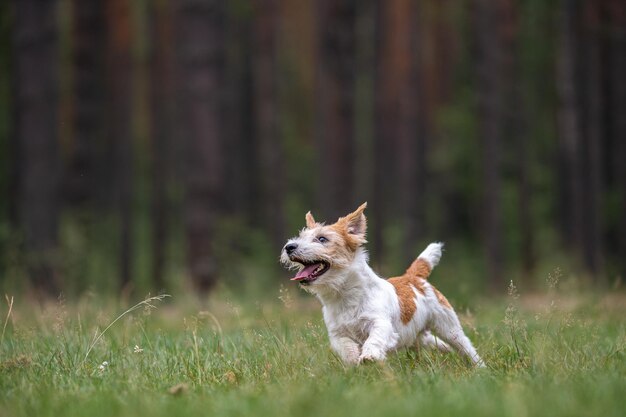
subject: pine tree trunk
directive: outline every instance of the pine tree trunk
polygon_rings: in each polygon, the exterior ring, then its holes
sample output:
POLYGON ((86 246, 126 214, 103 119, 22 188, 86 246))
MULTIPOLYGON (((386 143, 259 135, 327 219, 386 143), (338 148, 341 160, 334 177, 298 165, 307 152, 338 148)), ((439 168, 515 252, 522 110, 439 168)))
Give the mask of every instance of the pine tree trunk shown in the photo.
POLYGON ((95 208, 95 195, 99 187, 96 171, 99 145, 101 145, 104 134, 104 62, 102 51, 105 45, 105 37, 104 6, 100 0, 73 0, 73 32, 72 30, 73 46, 74 91, 75 97, 73 105, 74 119, 74 138, 67 181, 67 198, 72 205, 82 209, 81 213, 95 208))
POLYGON ((222 124, 223 137, 229 139, 224 141, 222 151, 227 162, 224 167, 224 186, 228 191, 224 197, 227 211, 236 215, 246 223, 260 228, 264 226, 265 213, 261 213, 258 181, 262 172, 259 167, 258 146, 254 132, 255 127, 252 64, 252 46, 255 36, 252 30, 252 16, 241 17, 236 10, 231 9, 226 18, 227 22, 224 33, 226 54, 224 65, 224 86, 225 84, 222 124))
POLYGON ((506 102, 504 106, 506 123, 505 136, 511 138, 516 147, 516 155, 517 187, 519 199, 518 210, 518 225, 521 236, 520 249, 520 257, 522 269, 525 277, 530 277, 534 268, 534 231, 531 210, 531 201, 532 197, 529 171, 532 161, 530 154, 532 141, 528 137, 528 108, 522 75, 521 60, 522 54, 520 34, 520 12, 518 3, 513 0, 501 0, 499 32, 503 42, 504 52, 502 67, 506 102))
POLYGON ((254 54, 253 69, 255 130, 260 158, 260 182, 262 207, 264 223, 268 229, 275 251, 279 251, 285 239, 284 214, 283 204, 285 189, 284 154, 280 133, 278 129, 277 77, 277 38, 276 33, 279 23, 277 4, 277 0, 261 0, 256 2, 254 22, 254 42, 253 46, 254 54))
POLYGON ((397 194, 398 204, 400 209, 404 232, 402 248, 404 261, 407 265, 418 255, 417 242, 422 236, 424 220, 424 209, 423 198, 425 194, 424 180, 426 168, 424 137, 420 135, 418 111, 417 66, 415 19, 416 12, 412 1, 407 1, 402 13, 406 13, 406 19, 400 24, 405 31, 407 40, 404 46, 408 62, 406 72, 402 74, 403 86, 399 98, 399 110, 397 159, 398 163, 398 190, 397 194))
POLYGON ((500 290, 503 286, 502 273, 502 214, 501 191, 502 187, 500 171, 503 121, 502 72, 503 46, 498 27, 499 18, 498 9, 486 0, 476 0, 475 7, 474 24, 477 37, 477 75, 478 109, 480 120, 480 134, 482 138, 483 156, 482 164, 483 168, 483 200, 482 209, 484 245, 489 284, 492 291, 500 290))
POLYGON ((318 53, 318 64, 316 100, 316 133, 319 157, 325 159, 317 164, 326 168, 320 170, 319 199, 323 212, 321 217, 333 219, 348 212, 355 206, 354 195, 354 162, 355 156, 354 133, 354 94, 356 51, 356 0, 320 0, 317 5, 318 53))
MULTIPOLYGON (((6 142, 5 147, 6 154, 2 156, 2 174, 6 176, 5 189, 6 194, 3 195, 3 207, 6 211, 7 223, 12 233, 19 230, 19 191, 21 168, 17 165, 20 159, 19 148, 20 139, 17 134, 17 127, 18 117, 15 106, 18 100, 17 87, 18 74, 15 68, 16 64, 15 59, 17 55, 15 51, 16 43, 14 39, 16 35, 15 19, 8 20, 0 25, 0 72, 4 79, 2 88, 6 88, 5 94, 2 98, 3 112, 6 122, 5 129, 2 133, 6 142)), ((0 14, 9 15, 14 9, 14 2, 2 2, 0 6, 0 14)))
POLYGON ((168 0, 153 2, 151 10, 152 39, 151 92, 151 135, 153 139, 151 168, 152 184, 151 204, 152 228, 152 255, 151 276, 154 288, 158 291, 162 291, 165 287, 165 269, 167 265, 166 250, 169 238, 168 217, 171 208, 167 193, 171 178, 171 164, 173 148, 172 143, 174 139, 174 122, 173 118, 175 110, 174 79, 173 67, 174 61, 174 45, 172 19, 172 7, 168 0))
POLYGON ((397 141, 396 126, 392 119, 394 111, 392 101, 393 94, 389 83, 395 81, 389 73, 391 65, 389 54, 393 51, 388 34, 391 22, 390 3, 383 1, 375 1, 375 60, 374 67, 374 136, 373 141, 374 161, 372 219, 373 227, 370 235, 372 243, 373 260, 375 264, 380 264, 385 257, 385 245, 383 239, 384 232, 390 217, 389 213, 393 206, 390 201, 396 194, 396 171, 393 159, 397 148, 397 141))
POLYGON ((603 98, 601 89, 602 63, 600 40, 601 29, 599 3, 595 0, 586 0, 584 4, 584 41, 583 49, 586 54, 583 60, 585 79, 585 87, 584 102, 586 115, 583 136, 583 187, 582 200, 584 221, 583 226, 583 261, 595 280, 599 279, 603 268, 602 229, 601 221, 603 188, 602 169, 602 142, 604 138, 603 130, 603 98))
POLYGON ((132 208, 133 194, 133 149, 131 129, 132 105, 131 79, 132 73, 131 42, 131 15, 130 4, 125 0, 110 0, 106 4, 108 34, 107 41, 107 85, 108 95, 107 99, 108 135, 108 140, 112 147, 113 167, 113 179, 115 186, 115 197, 117 209, 119 216, 120 239, 119 250, 119 286, 121 291, 127 291, 131 289, 133 250, 132 240, 133 232, 133 212, 132 208))
POLYGON ((581 147, 582 139, 581 135, 582 129, 580 118, 581 111, 579 105, 578 98, 580 94, 577 81, 578 75, 576 70, 579 60, 577 51, 580 46, 578 41, 577 30, 578 13, 575 0, 562 0, 560 10, 560 17, 558 27, 560 27, 557 62, 557 72, 556 77, 559 103, 557 112, 558 118, 559 145, 559 169, 563 193, 560 198, 560 204, 559 211, 562 215, 563 239, 571 252, 577 255, 581 254, 582 240, 583 216, 581 200, 583 192, 582 180, 581 147))
MULTIPOLYGON (((611 59, 611 64, 609 68, 610 84, 612 88, 611 112, 612 116, 611 122, 612 142, 616 150, 613 160, 615 182, 618 198, 618 208, 620 213, 626 213, 626 116, 626 65, 626 4, 620 0, 609 0, 608 9, 610 20, 610 33, 611 39, 609 52, 611 59)), ((622 279, 626 278, 626 215, 620 215, 618 222, 617 254, 619 261, 619 269, 622 279)))
POLYGON ((221 195, 221 130, 220 126, 221 106, 221 77, 222 57, 220 48, 223 43, 221 23, 222 15, 221 7, 222 3, 218 0, 178 0, 176 13, 178 37, 178 60, 177 77, 180 96, 180 124, 185 140, 185 157, 186 163, 184 213, 187 259, 188 270, 197 289, 203 293, 210 291, 217 283, 217 266, 212 246, 221 195))
POLYGON ((18 169, 19 183, 17 191, 19 222, 23 233, 29 276, 38 293, 54 296, 58 294, 59 280, 55 259, 58 241, 59 213, 60 209, 59 194, 60 169, 58 143, 58 35, 56 23, 57 1, 15 0, 15 16, 13 41, 14 57, 14 105, 16 121, 15 129, 18 149, 16 165, 18 169))
MULTIPOLYGON (((422 193, 423 189, 422 176, 424 170, 423 139, 419 134, 417 103, 417 34, 416 25, 417 9, 415 3, 409 0, 394 0, 379 2, 379 32, 377 57, 378 61, 377 87, 377 136, 376 140, 380 147, 394 147, 386 152, 393 159, 379 162, 388 168, 379 173, 379 187, 384 188, 393 195, 393 200, 403 227, 403 237, 402 254, 405 262, 409 262, 415 258, 416 243, 422 221, 422 193), (390 178, 397 178, 397 188, 393 188, 390 178)), ((376 200, 377 205, 383 202, 376 200)))

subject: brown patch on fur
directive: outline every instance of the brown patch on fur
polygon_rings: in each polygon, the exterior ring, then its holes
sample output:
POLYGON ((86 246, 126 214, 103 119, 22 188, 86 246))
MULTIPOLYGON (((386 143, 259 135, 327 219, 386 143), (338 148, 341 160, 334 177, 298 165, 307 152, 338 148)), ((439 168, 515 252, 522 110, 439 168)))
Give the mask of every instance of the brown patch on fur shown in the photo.
POLYGON ((399 300, 401 315, 401 319, 404 324, 406 324, 410 321, 414 314, 416 309, 416 305, 414 299, 415 295, 410 280, 405 277, 395 277, 387 279, 394 287, 399 300))
POLYGON ((408 271, 402 276, 390 278, 387 280, 393 285, 399 300, 401 315, 401 319, 404 324, 407 324, 412 318, 416 311, 415 294, 414 289, 423 295, 425 294, 424 281, 421 277, 409 274, 408 271))
POLYGON ((364 243, 364 238, 363 240, 356 236, 348 233, 345 223, 338 221, 339 222, 327 227, 340 236, 348 249, 352 252, 356 251, 359 246, 364 243))
POLYGON ((360 246, 366 243, 366 239, 367 219, 363 213, 368 203, 364 203, 353 212, 345 216, 340 218, 333 224, 329 228, 341 236, 347 248, 353 252, 360 246))
POLYGON ((405 275, 415 276, 420 277, 425 279, 429 276, 431 272, 431 268, 427 261, 421 258, 417 258, 406 271, 405 275))
MULTIPOLYGON (((403 275, 397 277, 389 278, 388 281, 393 285, 399 300, 402 324, 407 324, 412 318, 416 311, 415 294, 413 288, 423 295, 425 295, 425 281, 431 272, 431 268, 427 261, 418 257, 409 267, 403 275)), ((444 295, 434 287, 432 287, 440 303, 447 308, 453 309, 444 295)))
POLYGON ((438 300, 441 305, 447 308, 452 309, 452 307, 447 299, 439 290, 434 287, 433 286, 433 290, 435 291, 436 296, 438 300))

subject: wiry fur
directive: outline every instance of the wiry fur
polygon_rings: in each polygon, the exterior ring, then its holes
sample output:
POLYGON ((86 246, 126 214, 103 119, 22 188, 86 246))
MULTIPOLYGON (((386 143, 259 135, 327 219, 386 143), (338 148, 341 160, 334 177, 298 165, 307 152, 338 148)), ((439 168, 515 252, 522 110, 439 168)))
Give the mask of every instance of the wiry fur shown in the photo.
POLYGON ((368 254, 362 246, 365 242, 366 222, 364 213, 365 203, 354 212, 340 219, 333 226, 316 223, 309 211, 306 216, 307 227, 286 243, 298 246, 290 255, 284 248, 280 261, 289 268, 303 269, 302 263, 325 261, 331 266, 328 270, 303 288, 317 296, 323 307, 323 314, 332 348, 346 363, 353 364, 368 360, 384 360, 388 353, 404 347, 414 347, 418 344, 448 352, 452 348, 468 358, 479 367, 485 365, 463 331, 457 316, 445 297, 425 279, 440 261, 443 244, 431 243, 402 276, 387 280, 379 277, 368 264, 368 254), (328 239, 325 243, 318 240, 321 235, 328 239))

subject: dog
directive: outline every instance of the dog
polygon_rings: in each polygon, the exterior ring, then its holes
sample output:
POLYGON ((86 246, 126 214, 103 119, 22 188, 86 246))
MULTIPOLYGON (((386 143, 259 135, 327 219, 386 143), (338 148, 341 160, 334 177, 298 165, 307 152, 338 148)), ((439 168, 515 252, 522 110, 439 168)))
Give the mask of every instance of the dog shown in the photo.
POLYGON ((471 342, 464 333, 456 313, 448 301, 427 279, 434 267, 439 263, 442 253, 443 243, 432 243, 423 251, 402 276, 385 279, 379 277, 368 264, 368 255, 363 246, 366 242, 367 219, 364 213, 366 202, 353 212, 338 219, 332 226, 316 222, 310 211, 305 216, 306 226, 297 237, 288 240, 281 253, 281 262, 288 268, 298 270, 293 280, 299 282, 300 286, 317 297, 323 306, 323 314, 332 350, 347 364, 355 365, 367 361, 384 361, 388 353, 402 348, 422 346, 447 352, 453 349, 479 367, 485 366, 471 342))

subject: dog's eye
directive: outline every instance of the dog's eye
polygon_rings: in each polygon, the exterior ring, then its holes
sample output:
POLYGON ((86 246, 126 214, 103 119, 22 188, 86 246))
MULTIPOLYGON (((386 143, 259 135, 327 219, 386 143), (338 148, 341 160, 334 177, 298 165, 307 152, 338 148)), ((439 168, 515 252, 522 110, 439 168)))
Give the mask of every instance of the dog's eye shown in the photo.
POLYGON ((321 243, 325 243, 329 241, 328 240, 327 238, 323 236, 319 236, 318 238, 317 236, 317 240, 321 243))

